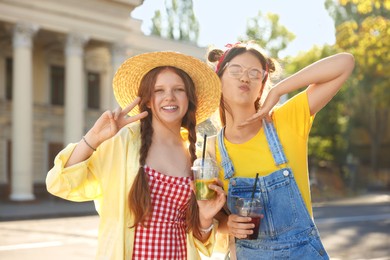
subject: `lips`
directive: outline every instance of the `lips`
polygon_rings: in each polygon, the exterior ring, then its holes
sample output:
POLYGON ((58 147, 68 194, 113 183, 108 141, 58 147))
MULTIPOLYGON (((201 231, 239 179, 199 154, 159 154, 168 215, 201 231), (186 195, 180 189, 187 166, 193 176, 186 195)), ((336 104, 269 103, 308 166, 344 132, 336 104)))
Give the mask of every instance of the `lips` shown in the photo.
POLYGON ((249 91, 250 89, 248 85, 241 85, 240 87, 239 85, 239 89, 243 91, 249 91))
POLYGON ((162 109, 166 111, 174 111, 178 109, 178 106, 172 105, 168 106, 163 106, 162 109))

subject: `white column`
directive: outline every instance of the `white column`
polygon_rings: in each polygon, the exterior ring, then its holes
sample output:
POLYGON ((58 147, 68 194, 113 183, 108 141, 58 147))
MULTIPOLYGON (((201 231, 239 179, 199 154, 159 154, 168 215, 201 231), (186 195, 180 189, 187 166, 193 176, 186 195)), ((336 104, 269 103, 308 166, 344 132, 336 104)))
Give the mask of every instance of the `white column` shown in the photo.
MULTIPOLYGON (((0 60, 0 79, 5 79, 6 69, 6 60, 7 59, 3 58, 1 59, 0 60)), ((0 80, 0 99, 4 99, 5 101, 6 93, 6 87, 5 80, 0 80)), ((4 56, 0 50, 0 55, 1 57, 5 57, 5 54, 4 56)))
POLYGON ((112 71, 111 84, 110 86, 111 88, 109 92, 110 94, 110 109, 114 109, 119 106, 115 98, 113 91, 112 84, 112 80, 116 72, 119 67, 126 59, 126 53, 127 49, 126 45, 118 43, 114 43, 111 47, 112 65, 112 71))
POLYGON ((12 112, 12 175, 10 200, 21 201, 34 200, 33 187, 33 162, 32 158, 33 144, 33 100, 32 89, 33 85, 32 72, 32 40, 33 36, 39 27, 31 24, 16 24, 13 33, 13 89, 12 112))
POLYGON ((65 52, 66 61, 65 74, 65 119, 64 126, 65 124, 64 144, 66 144, 79 141, 84 133, 85 117, 85 88, 84 73, 83 58, 84 50, 83 48, 88 39, 86 36, 75 34, 69 34, 66 41, 65 52))

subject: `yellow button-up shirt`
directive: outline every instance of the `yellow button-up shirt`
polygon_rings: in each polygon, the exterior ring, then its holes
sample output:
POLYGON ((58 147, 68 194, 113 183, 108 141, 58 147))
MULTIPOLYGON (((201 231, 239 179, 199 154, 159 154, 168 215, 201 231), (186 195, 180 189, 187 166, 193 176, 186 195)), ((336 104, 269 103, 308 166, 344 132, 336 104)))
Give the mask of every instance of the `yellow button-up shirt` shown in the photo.
MULTIPOLYGON (((131 259, 132 257, 135 229, 129 227, 133 226, 134 220, 128 206, 128 194, 139 168, 140 128, 138 123, 133 123, 121 129, 117 135, 101 144, 93 154, 86 160, 66 168, 63 168, 77 144, 70 144, 56 156, 54 166, 49 172, 46 179, 47 190, 52 194, 67 200, 78 202, 94 200, 96 209, 100 217, 97 255, 95 259, 131 259)), ((196 239, 191 232, 187 236, 187 259, 201 259, 198 250, 207 256, 211 255, 215 240, 216 224, 207 242, 203 243, 196 239)))

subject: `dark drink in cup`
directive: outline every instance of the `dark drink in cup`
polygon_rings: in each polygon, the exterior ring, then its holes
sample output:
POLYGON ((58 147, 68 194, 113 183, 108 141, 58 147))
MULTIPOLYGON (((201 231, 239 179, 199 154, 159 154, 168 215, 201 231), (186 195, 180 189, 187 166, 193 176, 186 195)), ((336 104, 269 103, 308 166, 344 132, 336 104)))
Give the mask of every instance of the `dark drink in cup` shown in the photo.
POLYGON ((260 223, 261 223, 262 207, 260 200, 261 199, 255 198, 238 198, 235 205, 238 215, 246 217, 251 217, 251 221, 246 223, 252 223, 256 226, 253 229, 253 233, 246 238, 246 239, 250 240, 253 239, 257 239, 259 231, 260 223))
POLYGON ((256 226, 253 229, 253 234, 249 235, 248 236, 247 240, 257 239, 259 231, 260 224, 261 220, 261 217, 260 216, 256 217, 252 216, 251 219, 250 223, 252 223, 256 226))

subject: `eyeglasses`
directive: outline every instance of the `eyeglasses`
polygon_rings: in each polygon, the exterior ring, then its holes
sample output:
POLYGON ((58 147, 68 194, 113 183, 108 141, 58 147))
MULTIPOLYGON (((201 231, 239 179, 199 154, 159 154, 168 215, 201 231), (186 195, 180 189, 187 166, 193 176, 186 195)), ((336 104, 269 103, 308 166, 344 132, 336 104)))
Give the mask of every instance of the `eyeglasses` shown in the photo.
POLYGON ((226 63, 224 70, 226 67, 229 76, 233 78, 240 79, 244 74, 246 71, 248 76, 251 79, 259 80, 263 80, 267 73, 266 71, 261 69, 252 67, 253 68, 244 69, 244 67, 238 64, 232 64, 226 63))

